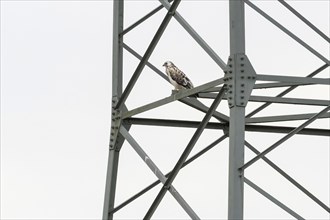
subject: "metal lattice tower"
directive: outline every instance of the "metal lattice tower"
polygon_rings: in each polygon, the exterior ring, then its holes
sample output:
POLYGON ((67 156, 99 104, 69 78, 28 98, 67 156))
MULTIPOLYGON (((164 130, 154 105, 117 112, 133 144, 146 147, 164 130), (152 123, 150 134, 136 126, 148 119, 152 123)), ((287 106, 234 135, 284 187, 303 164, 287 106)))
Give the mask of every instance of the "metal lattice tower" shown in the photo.
MULTIPOLYGON (((313 85, 321 85, 329 87, 330 79, 313 77, 330 66, 330 61, 262 10, 249 0, 229 0, 230 48, 230 54, 226 64, 202 38, 176 10, 180 4, 180 0, 169 1, 159 0, 160 6, 156 8, 127 28, 123 29, 124 9, 124 0, 115 0, 113 7, 113 26, 112 113, 111 135, 104 205, 103 219, 112 219, 115 213, 157 185, 164 184, 145 215, 143 219, 150 219, 168 191, 192 219, 198 219, 202 218, 189 205, 172 184, 182 168, 188 165, 225 139, 229 139, 228 205, 228 219, 243 219, 244 208, 244 186, 248 185, 298 220, 303 217, 258 186, 244 175, 244 171, 261 159, 328 213, 330 213, 330 208, 306 188, 274 163, 267 157, 269 153, 295 135, 330 136, 330 130, 326 128, 305 128, 317 119, 330 117, 330 101, 306 98, 285 98, 284 96, 299 87, 313 85), (224 74, 217 79, 189 90, 182 90, 162 99, 134 109, 127 109, 125 103, 135 84, 146 66, 150 68, 157 74, 167 79, 159 69, 149 62, 150 57, 172 18, 176 20, 191 36, 222 70, 224 74), (269 75, 260 74, 256 72, 245 51, 245 8, 246 4, 322 61, 324 64, 307 76, 269 75), (165 175, 157 166, 138 143, 129 131, 135 125, 171 126, 173 130, 179 127, 196 128, 194 133, 171 172, 165 175), (128 142, 157 177, 158 181, 152 183, 143 190, 134 195, 122 204, 115 204, 115 200, 119 154, 124 141, 128 142), (136 52, 123 41, 123 36, 150 18, 160 10, 168 10, 158 29, 143 56, 136 52), (154 109, 172 102, 180 102, 205 114, 201 121, 172 120, 162 119, 138 118, 136 116, 149 110, 154 109), (322 111, 302 114, 276 115, 264 117, 253 117, 258 113, 274 103, 282 103, 290 105, 310 105, 323 107, 322 111), (261 152, 256 149, 244 136, 247 131, 285 134, 284 136, 261 152), (214 129, 223 130, 224 134, 198 153, 188 159, 191 152, 204 129, 214 129), (123 53, 124 49, 140 60, 137 67, 125 88, 123 90, 123 53), (275 96, 256 96, 250 95, 254 89, 283 88, 282 92, 275 96), (264 125, 262 123, 295 121, 304 120, 298 127, 264 125), (226 115, 217 111, 218 104, 226 99, 231 113, 226 115), (246 107, 249 102, 264 102, 261 106, 247 114, 246 107), (251 160, 244 161, 244 154, 245 146, 256 154, 251 160), (199 100, 207 98, 212 100, 212 104, 208 107, 199 100), (210 122, 212 116, 218 122, 210 122), (198 99, 192 96, 198 93, 198 99)), ((321 31, 296 10, 283 0, 277 0, 280 4, 290 11, 322 38, 330 44, 330 38, 321 31)))

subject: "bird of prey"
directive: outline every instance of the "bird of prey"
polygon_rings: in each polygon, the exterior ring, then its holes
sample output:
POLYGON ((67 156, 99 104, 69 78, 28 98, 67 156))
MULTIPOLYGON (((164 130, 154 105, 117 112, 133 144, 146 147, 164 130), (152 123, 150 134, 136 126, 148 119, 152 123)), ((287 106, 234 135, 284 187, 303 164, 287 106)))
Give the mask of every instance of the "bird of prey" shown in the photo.
POLYGON ((169 80, 171 83, 175 88, 175 90, 186 89, 190 89, 194 88, 193 84, 192 83, 188 77, 177 67, 170 61, 166 61, 163 65, 166 69, 166 73, 169 78, 169 80))

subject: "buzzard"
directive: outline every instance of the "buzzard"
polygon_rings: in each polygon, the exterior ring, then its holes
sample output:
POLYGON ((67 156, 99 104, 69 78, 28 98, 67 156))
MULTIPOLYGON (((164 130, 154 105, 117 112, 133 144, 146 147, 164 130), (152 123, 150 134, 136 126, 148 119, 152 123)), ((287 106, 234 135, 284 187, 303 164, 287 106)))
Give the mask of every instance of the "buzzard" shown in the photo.
POLYGON ((188 77, 178 68, 170 61, 166 61, 163 65, 166 69, 166 73, 169 78, 169 80, 171 83, 175 88, 175 90, 186 89, 190 89, 194 88, 193 84, 192 83, 188 77))

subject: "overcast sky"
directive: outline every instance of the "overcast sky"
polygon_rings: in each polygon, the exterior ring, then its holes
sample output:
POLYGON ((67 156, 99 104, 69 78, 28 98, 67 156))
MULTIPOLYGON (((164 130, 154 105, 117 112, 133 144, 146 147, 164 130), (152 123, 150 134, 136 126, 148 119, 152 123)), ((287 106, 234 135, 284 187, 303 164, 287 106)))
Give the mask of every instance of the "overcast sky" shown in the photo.
MULTIPOLYGON (((112 1, 31 1, 1 0, 1 219, 100 219, 102 215, 111 117, 112 17, 112 1)), ((246 53, 258 74, 305 76, 322 66, 323 62, 252 10, 246 5, 246 53)), ((228 159, 228 140, 225 140, 205 155, 181 171, 173 184, 180 193, 202 219, 227 219, 228 159)), ((329 138, 296 135, 267 156, 329 207, 330 163, 329 138)), ((223 76, 223 72, 173 18, 150 59, 151 63, 163 71, 162 64, 167 60, 171 60, 186 73, 196 86, 223 76)), ((226 62, 229 55, 228 1, 213 1, 183 0, 177 10, 217 53, 226 62)), ((193 129, 132 126, 130 132, 164 174, 172 169, 193 134, 193 129)), ((330 219, 329 214, 261 160, 246 170, 244 175, 306 219, 330 219)), ((156 179, 154 175, 126 142, 121 151, 119 167, 116 201, 117 206, 156 179)), ((272 16, 329 59, 329 44, 276 1, 253 1, 272 16)), ((173 87, 146 66, 127 101, 127 107, 131 109, 170 95, 173 87)), ((245 184, 245 208, 244 215, 246 219, 293 219, 290 215, 245 184)), ((329 35, 330 3, 326 0, 289 1, 289 3, 325 33, 329 35)), ((165 15, 164 9, 127 34, 123 40, 142 56, 165 15)), ((180 103, 176 102, 139 115, 139 117, 202 120, 203 114, 180 103)), ((160 185, 115 214, 116 219, 141 219, 159 191, 160 185)), ((125 3, 125 28, 159 5, 158 1, 146 1, 132 0, 125 3)), ((155 214, 155 219, 185 219, 190 218, 168 192, 155 214)), ((315 113, 323 108, 312 106, 293 106, 276 104, 261 112, 257 116, 286 114, 315 113)), ((295 90, 286 97, 293 97, 329 100, 329 86, 309 86, 295 90)), ((246 139, 261 152, 285 135, 247 132, 246 139)), ((222 131, 206 130, 201 137, 191 155, 209 144, 222 135, 222 131)), ((137 59, 125 51, 124 56, 124 83, 128 82, 138 63, 137 59)), ((322 119, 312 123, 309 127, 330 129, 329 119, 322 119)), ((284 89, 253 91, 257 95, 276 95, 284 89)), ((224 100, 217 110, 228 115, 228 105, 224 100)), ((276 125, 297 126, 304 121, 295 121, 288 123, 272 123, 276 125)), ((318 77, 329 78, 329 68, 320 73, 318 77)), ((255 156, 250 150, 246 149, 246 162, 255 156)), ((260 104, 249 103, 246 109, 248 113, 260 104)), ((202 100, 207 106, 211 100, 202 100)))

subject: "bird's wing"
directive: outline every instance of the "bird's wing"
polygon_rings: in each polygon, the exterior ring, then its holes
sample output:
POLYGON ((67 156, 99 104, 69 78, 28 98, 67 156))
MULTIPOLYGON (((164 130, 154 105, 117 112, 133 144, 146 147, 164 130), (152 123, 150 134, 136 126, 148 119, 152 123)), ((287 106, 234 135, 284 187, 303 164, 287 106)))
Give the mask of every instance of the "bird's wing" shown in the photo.
POLYGON ((171 78, 175 81, 180 85, 188 89, 194 88, 193 87, 193 85, 189 78, 179 69, 175 66, 174 67, 170 67, 168 70, 171 78))

